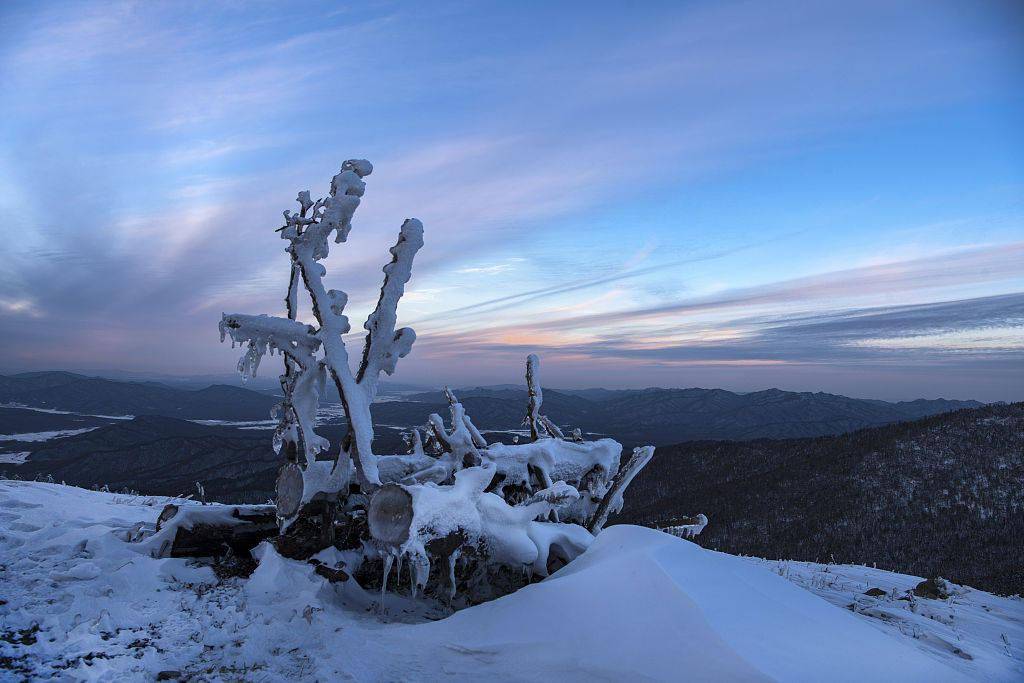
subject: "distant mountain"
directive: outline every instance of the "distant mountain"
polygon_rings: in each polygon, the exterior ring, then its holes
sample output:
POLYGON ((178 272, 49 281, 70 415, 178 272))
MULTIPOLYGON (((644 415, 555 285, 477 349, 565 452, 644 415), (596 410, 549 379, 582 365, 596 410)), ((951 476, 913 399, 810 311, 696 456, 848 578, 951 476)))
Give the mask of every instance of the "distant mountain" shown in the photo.
POLYGON ((109 423, 111 419, 69 414, 55 414, 51 413, 19 408, 0 407, 0 442, 4 435, 9 435, 89 428, 109 423))
POLYGON ((240 387, 216 385, 197 390, 180 389, 153 382, 125 382, 64 372, 35 372, 0 377, 0 403, 16 403, 28 406, 99 415, 158 415, 190 419, 254 420, 268 418, 272 407, 279 401, 272 396, 240 387))
POLYGON ((272 451, 267 431, 206 426, 183 420, 154 416, 141 416, 131 420, 117 422, 80 435, 54 440, 41 445, 15 473, 22 478, 53 476, 54 480, 85 487, 108 485, 112 490, 130 489, 153 495, 171 495, 196 493, 195 482, 202 482, 210 498, 215 500, 228 499, 244 502, 262 502, 273 496, 274 481, 282 459, 272 451))
MULTIPOLYGON (((790 392, 774 389, 742 394, 719 389, 669 389, 564 391, 545 388, 543 410, 555 422, 565 427, 579 427, 585 431, 612 435, 627 443, 643 442, 660 444, 702 439, 787 438, 836 434, 867 427, 914 419, 933 414, 983 405, 975 401, 922 400, 898 403, 850 398, 826 393, 790 392)), ((456 390, 456 394, 479 427, 494 429, 513 429, 520 425, 525 414, 527 394, 524 388, 476 387, 456 390)), ((425 392, 386 404, 386 413, 392 422, 430 412, 444 412, 446 405, 441 392, 425 392), (406 405, 406 401, 429 404, 429 409, 406 405)))
MULTIPOLYGON (((184 420, 159 416, 140 416, 133 419, 117 421, 85 433, 24 446, 31 452, 26 463, 19 465, 0 465, 0 476, 17 476, 24 479, 53 477, 55 481, 86 487, 109 486, 112 491, 128 489, 149 495, 173 495, 195 493, 195 482, 203 483, 208 500, 241 503, 264 502, 274 496, 274 486, 282 458, 272 451, 270 429, 244 429, 220 425, 210 426, 184 420)), ((405 452, 400 431, 378 427, 374 445, 382 452, 405 452)), ((345 424, 330 424, 318 427, 317 431, 332 442, 332 453, 336 453, 346 430, 345 424)))
POLYGON ((1024 592, 1021 555, 1024 544, 1024 402, 956 411, 912 422, 862 430, 838 436, 770 441, 694 442, 660 448, 629 489, 629 503, 619 521, 664 525, 683 515, 706 513, 711 521, 697 541, 706 546, 729 552, 767 557, 867 564, 924 576, 938 575, 985 589, 1007 593, 1024 592))
MULTIPOLYGON (((527 406, 527 393, 524 389, 496 388, 460 389, 455 393, 476 425, 482 429, 499 430, 521 429, 527 406)), ((447 419, 449 412, 448 404, 441 391, 406 395, 402 400, 394 400, 373 405, 372 410, 375 421, 385 424, 417 425, 424 424, 429 413, 438 413, 447 419)), ((605 414, 597 404, 550 389, 544 389, 544 412, 555 421, 566 426, 581 427, 586 430, 602 423, 602 418, 605 414)))
MULTIPOLYGON (((898 403, 850 398, 831 394, 786 392, 776 389, 740 394, 722 389, 676 389, 610 390, 594 389, 571 391, 544 389, 544 413, 567 429, 578 427, 585 432, 611 435, 628 445, 643 442, 661 444, 700 439, 786 438, 834 434, 982 404, 972 401, 922 400, 898 403)), ((265 420, 278 400, 264 385, 261 390, 218 384, 201 388, 168 385, 154 381, 120 381, 59 371, 0 376, 0 402, 93 415, 159 415, 184 419, 265 420)), ((484 429, 509 430, 520 428, 526 409, 526 389, 513 385, 459 389, 457 394, 478 426, 484 429)), ((447 415, 447 403, 440 391, 393 395, 372 407, 378 424, 405 427, 424 424, 431 412, 447 415)), ((14 431, 30 431, 14 424, 14 431)), ((324 399, 335 400, 330 390, 324 399)))

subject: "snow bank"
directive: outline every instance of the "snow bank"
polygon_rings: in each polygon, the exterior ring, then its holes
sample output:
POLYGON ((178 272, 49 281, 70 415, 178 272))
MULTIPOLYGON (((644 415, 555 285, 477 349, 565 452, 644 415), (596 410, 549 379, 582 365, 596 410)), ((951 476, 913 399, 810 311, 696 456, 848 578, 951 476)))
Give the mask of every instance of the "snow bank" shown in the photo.
POLYGON ((658 531, 632 526, 616 526, 605 530, 583 555, 545 581, 493 602, 460 612, 442 621, 414 628, 441 647, 485 657, 497 668, 516 666, 519 680, 579 680, 604 679, 676 681, 770 680, 793 681, 955 681, 967 678, 912 647, 875 630, 850 613, 837 608, 775 575, 733 556, 709 551, 658 531))

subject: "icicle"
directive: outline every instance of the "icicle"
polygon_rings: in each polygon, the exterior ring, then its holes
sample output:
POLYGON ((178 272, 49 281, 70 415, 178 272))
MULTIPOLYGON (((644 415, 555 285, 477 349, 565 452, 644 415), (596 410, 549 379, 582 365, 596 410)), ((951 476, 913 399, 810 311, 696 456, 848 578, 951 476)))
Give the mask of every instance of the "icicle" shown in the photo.
POLYGON ((384 564, 381 591, 380 608, 383 613, 384 607, 385 595, 387 587, 388 579, 394 561, 394 557, 389 551, 384 558, 384 564))
POLYGON ((397 557, 396 580, 395 582, 396 592, 400 589, 401 576, 403 564, 404 553, 399 553, 397 557))
POLYGON ((448 556, 449 582, 449 602, 455 597, 456 590, 455 564, 461 552, 457 549, 448 556))
POLYGON ((424 588, 429 578, 430 566, 429 558, 425 555, 418 552, 413 552, 410 557, 410 568, 414 587, 413 596, 415 598, 419 591, 424 588))

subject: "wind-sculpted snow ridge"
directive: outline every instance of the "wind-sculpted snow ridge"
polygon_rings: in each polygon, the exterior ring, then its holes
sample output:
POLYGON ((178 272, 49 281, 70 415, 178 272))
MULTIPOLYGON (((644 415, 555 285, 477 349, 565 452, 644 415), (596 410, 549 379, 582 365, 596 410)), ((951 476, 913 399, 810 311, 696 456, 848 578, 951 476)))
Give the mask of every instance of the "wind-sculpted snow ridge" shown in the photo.
POLYGON ((403 589, 384 598, 362 589, 352 577, 327 583, 317 571, 319 563, 355 562, 357 556, 330 548, 308 562, 285 559, 266 543, 256 549, 258 565, 249 577, 176 558, 153 558, 147 542, 131 542, 141 528, 152 527, 165 502, 201 510, 195 502, 119 495, 35 482, 0 481, 0 680, 154 680, 158 677, 216 681, 280 680, 715 681, 1016 681, 1024 678, 1024 602, 954 585, 948 600, 898 600, 919 578, 860 567, 782 563, 715 553, 659 531, 631 526, 607 527, 578 559, 544 580, 505 597, 449 615, 437 601, 403 589), (881 587, 887 596, 863 596, 868 587, 881 587))

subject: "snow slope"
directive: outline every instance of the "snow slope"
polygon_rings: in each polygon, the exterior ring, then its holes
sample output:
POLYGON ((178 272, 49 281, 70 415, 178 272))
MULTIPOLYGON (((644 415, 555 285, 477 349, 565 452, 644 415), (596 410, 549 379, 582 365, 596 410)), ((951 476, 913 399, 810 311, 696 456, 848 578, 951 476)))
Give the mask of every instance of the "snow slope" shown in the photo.
POLYGON ((714 553, 659 531, 627 526, 607 528, 583 556, 550 578, 507 597, 436 621, 438 605, 389 593, 381 610, 378 597, 350 582, 327 584, 307 564, 282 559, 267 545, 259 547, 260 565, 249 579, 219 579, 210 568, 175 559, 153 559, 139 551, 144 545, 126 542, 140 522, 152 523, 166 500, 95 492, 52 484, 0 480, 0 679, 151 680, 163 670, 200 680, 521 680, 929 680, 1020 680, 1024 675, 1024 602, 964 588, 949 601, 918 601, 915 613, 883 598, 872 608, 889 611, 914 626, 903 631, 881 617, 847 609, 867 582, 887 589, 913 586, 915 578, 862 568, 769 562, 714 553), (949 628, 960 631, 960 654, 935 644, 950 641, 949 628), (947 610, 955 612, 954 626, 933 618, 947 610))

